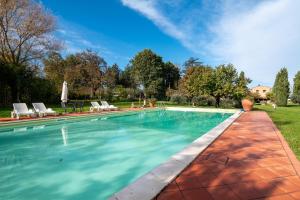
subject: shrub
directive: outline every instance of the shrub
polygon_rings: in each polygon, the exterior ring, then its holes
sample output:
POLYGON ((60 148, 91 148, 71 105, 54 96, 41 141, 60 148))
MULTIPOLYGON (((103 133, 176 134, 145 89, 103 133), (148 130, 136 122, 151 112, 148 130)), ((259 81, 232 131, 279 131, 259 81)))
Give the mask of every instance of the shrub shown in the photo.
POLYGON ((196 96, 198 97, 193 97, 192 100, 193 105, 198 106, 211 106, 215 105, 216 101, 214 97, 210 96, 196 96))
POLYGON ((210 96, 209 96, 207 100, 207 105, 210 106, 214 106, 216 103, 216 99, 214 97, 210 96))
POLYGON ((289 95, 289 85, 288 76, 288 72, 286 68, 282 68, 278 73, 276 77, 273 89, 275 103, 279 106, 286 106, 289 95))
POLYGON ((293 103, 295 103, 300 104, 300 95, 293 95, 291 99, 293 103))
POLYGON ((183 96, 176 94, 175 94, 171 96, 170 101, 178 104, 183 104, 187 103, 187 98, 183 96))
POLYGON ((220 107, 223 108, 232 108, 237 107, 237 102, 235 100, 227 98, 223 98, 225 99, 221 99, 220 103, 220 107))

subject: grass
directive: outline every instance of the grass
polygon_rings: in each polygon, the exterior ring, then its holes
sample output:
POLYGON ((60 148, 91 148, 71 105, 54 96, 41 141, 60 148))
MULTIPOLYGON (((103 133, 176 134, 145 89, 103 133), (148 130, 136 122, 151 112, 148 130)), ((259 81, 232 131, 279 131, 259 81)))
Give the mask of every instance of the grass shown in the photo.
MULTIPOLYGON (((12 107, 0 107, 0 118, 3 118, 10 117, 10 114, 12 110, 12 107)), ((132 103, 133 102, 113 102, 112 104, 120 108, 130 108, 132 103)), ((57 112, 58 113, 63 113, 64 111, 64 109, 62 109, 60 104, 46 104, 47 107, 51 108, 57 112)), ((160 105, 167 106, 191 106, 189 105, 183 104, 181 105, 175 104, 171 102, 165 101, 158 101, 157 104, 159 107, 160 105)), ((85 104, 83 108, 83 111, 89 111, 90 107, 90 104, 86 103, 85 104)), ((138 107, 142 106, 143 102, 141 100, 140 104, 138 101, 134 101, 134 106, 138 107)), ((29 109, 33 107, 32 106, 28 104, 27 104, 29 109)), ((72 112, 72 109, 70 108, 66 111, 71 112, 72 112)), ((77 110, 79 110, 78 108, 77 110)))
MULTIPOLYGON (((12 107, 0 107, 0 118, 10 117, 10 114, 12 110, 12 107)), ((64 109, 62 109, 60 104, 51 104, 53 105, 46 104, 47 107, 51 108, 57 112, 58 113, 63 113, 64 111, 64 109)), ((133 102, 115 102, 112 104, 120 108, 127 108, 131 107, 131 103, 133 102)), ((83 108, 83 111, 89 111, 90 107, 91 106, 86 103, 83 108)), ((68 111, 66 112, 72 112, 72 109, 70 108, 66 110, 68 111)), ((29 109, 33 107, 32 106, 28 104, 27 105, 29 109)), ((139 102, 134 102, 137 107, 138 103, 139 102)), ((77 111, 79 110, 78 108, 77 111)))
POLYGON ((283 135, 291 148, 299 160, 300 160, 300 106, 298 105, 289 105, 286 107, 279 107, 275 109, 271 108, 273 107, 269 105, 256 105, 255 108, 257 110, 262 110, 267 112, 271 118, 283 135))

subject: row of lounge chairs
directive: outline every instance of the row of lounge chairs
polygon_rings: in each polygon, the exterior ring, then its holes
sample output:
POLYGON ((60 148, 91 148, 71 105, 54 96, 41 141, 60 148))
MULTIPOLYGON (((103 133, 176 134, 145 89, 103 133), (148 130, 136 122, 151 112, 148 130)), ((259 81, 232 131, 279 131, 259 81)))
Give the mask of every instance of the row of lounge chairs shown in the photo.
POLYGON ((24 103, 14 103, 13 106, 13 110, 11 114, 11 117, 14 118, 16 117, 18 119, 22 116, 33 116, 37 114, 41 117, 49 115, 56 115, 56 111, 55 111, 50 108, 45 108, 47 107, 43 104, 45 103, 32 103, 34 110, 30 109, 28 109, 27 105, 24 103))
MULTIPOLYGON (((47 107, 43 104, 45 103, 32 103, 33 107, 34 110, 30 109, 29 110, 26 104, 27 103, 14 103, 13 106, 13 110, 11 113, 11 117, 19 119, 22 116, 30 116, 32 117, 38 115, 39 117, 43 117, 49 115, 55 115, 57 114, 56 111, 55 111, 50 108, 45 108, 47 107)), ((100 106, 98 102, 91 102, 90 112, 91 111, 101 111, 118 110, 118 107, 113 106, 115 105, 110 105, 106 102, 108 101, 101 101, 101 105, 100 106)))
POLYGON ((106 101, 99 101, 101 102, 101 106, 98 102, 91 102, 91 106, 90 109, 91 113, 93 111, 98 111, 113 110, 118 110, 118 107, 117 107, 113 105, 108 104, 108 102, 106 101))

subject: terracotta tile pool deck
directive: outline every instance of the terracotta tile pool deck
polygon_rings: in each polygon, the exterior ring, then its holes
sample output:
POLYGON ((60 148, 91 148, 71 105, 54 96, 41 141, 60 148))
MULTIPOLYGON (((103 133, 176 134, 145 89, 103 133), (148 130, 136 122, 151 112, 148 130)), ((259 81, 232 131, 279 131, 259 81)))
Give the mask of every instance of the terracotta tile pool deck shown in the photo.
POLYGON ((248 112, 243 114, 213 143, 203 152, 170 184, 155 198, 158 200, 216 200, 257 199, 280 200, 289 200, 300 199, 300 168, 299 162, 294 155, 278 130, 269 117, 265 112, 248 112))

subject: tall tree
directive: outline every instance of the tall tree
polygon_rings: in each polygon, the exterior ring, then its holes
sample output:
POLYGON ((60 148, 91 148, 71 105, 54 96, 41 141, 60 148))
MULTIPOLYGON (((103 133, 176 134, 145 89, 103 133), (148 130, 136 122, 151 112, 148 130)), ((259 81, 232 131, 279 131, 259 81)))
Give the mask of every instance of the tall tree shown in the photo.
POLYGON ((17 65, 24 64, 30 61, 43 58, 43 57, 48 50, 52 50, 57 44, 53 43, 53 38, 49 36, 54 30, 55 26, 54 19, 52 15, 44 10, 42 6, 34 1, 28 0, 0 0, 0 47, 0 58, 2 62, 17 65))
POLYGON ((211 79, 213 75, 213 69, 209 66, 196 66, 194 67, 189 67, 186 72, 184 76, 182 78, 180 82, 180 91, 186 96, 190 98, 196 97, 204 95, 210 95, 211 91, 211 79))
POLYGON ((104 74, 104 79, 106 87, 110 88, 110 89, 114 88, 118 83, 119 85, 120 74, 120 70, 117 64, 114 64, 110 67, 108 67, 104 74))
POLYGON ((289 87, 288 74, 287 68, 283 68, 277 73, 273 89, 275 103, 279 106, 286 106, 290 91, 289 87))
POLYGON ((242 71, 241 71, 237 80, 236 85, 235 91, 234 93, 234 97, 239 103, 243 97, 247 96, 247 95, 249 92, 248 86, 246 86, 252 82, 251 79, 250 79, 246 77, 244 72, 242 71))
POLYGON ((66 68, 64 77, 68 82, 70 89, 78 92, 84 88, 88 88, 90 92, 90 96, 93 97, 96 95, 96 91, 102 86, 104 78, 104 73, 107 69, 107 65, 104 59, 95 52, 88 50, 73 55, 69 55, 66 59, 65 64, 66 62, 66 68))
POLYGON ((237 72, 235 68, 232 64, 227 64, 229 65, 219 65, 215 70, 212 77, 211 82, 212 91, 211 89, 211 95, 215 97, 216 101, 216 106, 219 107, 221 98, 232 98, 234 94, 235 89, 238 76, 237 72))
POLYGON ((199 58, 190 57, 186 62, 185 60, 184 67, 188 68, 189 67, 201 66, 203 63, 204 62, 199 61, 199 58))
POLYGON ((180 79, 180 70, 177 66, 170 62, 166 62, 164 66, 164 71, 165 87, 171 89, 175 89, 177 87, 179 79, 180 79))
POLYGON ((124 70, 120 72, 120 78, 119 83, 126 88, 135 88, 136 86, 135 81, 133 77, 132 66, 130 65, 128 65, 124 70))
POLYGON ((64 80, 65 68, 66 64, 65 61, 61 55, 57 52, 51 52, 47 58, 43 59, 44 69, 46 79, 51 81, 55 88, 58 94, 59 93, 61 92, 62 84, 64 80))
POLYGON ((294 103, 296 103, 300 104, 300 71, 298 71, 295 76, 293 80, 294 80, 293 92, 292 99, 294 103))
MULTIPOLYGON (((28 71, 28 67, 33 61, 35 62, 40 59, 50 50, 58 48, 58 46, 51 35, 55 28, 55 24, 53 16, 43 8, 40 4, 30 0, 0 0, 0 61, 5 67, 6 72, 10 74, 12 71, 15 76, 11 78, 16 81, 9 86, 12 88, 13 100, 15 101, 19 101, 20 95, 20 91, 26 80, 23 79, 28 71)), ((4 79, 7 77, 0 77, 4 79)))
POLYGON ((161 57, 156 54, 149 49, 145 49, 137 54, 131 61, 132 69, 133 76, 137 84, 138 83, 143 89, 144 87, 144 92, 146 97, 157 97, 159 98, 164 96, 165 94, 164 79, 163 69, 164 71, 164 64, 161 57))

